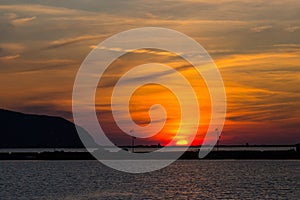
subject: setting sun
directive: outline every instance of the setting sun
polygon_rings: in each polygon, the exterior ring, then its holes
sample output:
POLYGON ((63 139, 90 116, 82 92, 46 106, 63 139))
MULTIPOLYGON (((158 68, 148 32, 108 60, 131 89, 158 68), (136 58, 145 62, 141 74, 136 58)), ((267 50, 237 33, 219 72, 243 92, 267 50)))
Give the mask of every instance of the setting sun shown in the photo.
POLYGON ((188 141, 186 140, 178 140, 176 143, 176 145, 187 145, 188 143, 188 141))

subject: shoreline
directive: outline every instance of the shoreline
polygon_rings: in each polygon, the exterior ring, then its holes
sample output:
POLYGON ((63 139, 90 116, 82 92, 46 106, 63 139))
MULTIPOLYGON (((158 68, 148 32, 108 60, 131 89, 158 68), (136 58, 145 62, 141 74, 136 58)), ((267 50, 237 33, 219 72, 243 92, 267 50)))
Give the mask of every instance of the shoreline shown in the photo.
MULTIPOLYGON (((203 159, 220 160, 230 159, 239 160, 259 160, 263 159, 278 160, 300 160, 300 152, 292 150, 285 151, 212 151, 203 159)), ((88 152, 73 152, 56 151, 52 152, 0 152, 0 160, 97 160, 88 152)), ((182 160, 201 160, 198 156, 198 151, 185 151, 179 159, 182 160)), ((165 152, 161 153, 156 153, 158 159, 168 160, 168 158, 172 159, 172 158, 176 152, 165 152)), ((105 159, 110 160, 108 159, 126 160, 126 156, 124 157, 117 153, 106 153, 105 159)))

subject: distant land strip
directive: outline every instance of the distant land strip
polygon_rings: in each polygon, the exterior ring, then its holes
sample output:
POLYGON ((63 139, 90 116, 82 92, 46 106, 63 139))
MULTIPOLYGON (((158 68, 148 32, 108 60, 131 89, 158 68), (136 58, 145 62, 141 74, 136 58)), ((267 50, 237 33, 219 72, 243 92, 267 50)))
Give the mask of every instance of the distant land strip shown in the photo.
MULTIPOLYGON (((286 151, 213 151, 208 154, 204 159, 234 159, 238 160, 253 159, 253 160, 258 159, 264 159, 285 160, 292 159, 300 160, 300 152, 293 150, 288 150, 286 151)), ((96 160, 89 152, 73 152, 55 151, 53 152, 4 152, 0 153, 0 160, 96 160)), ((179 159, 188 160, 192 160, 199 159, 198 155, 198 151, 185 151, 179 159)), ((168 159, 169 155, 171 158, 174 152, 157 152, 158 159, 168 159)), ((112 152, 110 153, 105 153, 106 157, 102 158, 109 160, 110 156, 114 157, 117 153, 112 152)), ((119 160, 122 160, 122 157, 118 157, 119 160)))

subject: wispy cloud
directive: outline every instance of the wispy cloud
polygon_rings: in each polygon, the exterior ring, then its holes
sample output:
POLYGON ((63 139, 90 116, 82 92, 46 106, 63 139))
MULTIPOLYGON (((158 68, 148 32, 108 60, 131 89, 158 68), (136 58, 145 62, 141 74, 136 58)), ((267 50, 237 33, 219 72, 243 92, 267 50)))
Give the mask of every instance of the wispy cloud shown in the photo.
POLYGON ((272 46, 277 47, 286 47, 291 48, 289 47, 296 48, 300 48, 300 44, 275 44, 272 46))
POLYGON ((97 39, 102 38, 105 36, 103 35, 86 35, 82 36, 76 37, 71 38, 61 39, 50 42, 48 47, 46 47, 50 49, 54 48, 57 48, 72 44, 77 43, 84 41, 93 40, 97 39))
POLYGON ((22 52, 24 51, 25 47, 25 46, 19 43, 0 43, 0 61, 5 61, 14 60, 20 57, 22 52))
POLYGON ((0 60, 3 61, 13 60, 21 56, 18 54, 16 55, 12 55, 4 56, 0 57, 0 60))
POLYGON ((285 30, 289 32, 295 32, 299 30, 300 30, 300 26, 290 26, 285 29, 285 30))
POLYGON ((63 70, 63 68, 67 68, 71 66, 76 66, 74 65, 79 64, 78 62, 74 60, 62 59, 53 59, 47 60, 43 59, 45 60, 22 60, 22 63, 30 67, 22 67, 22 69, 19 69, 15 72, 19 74, 30 73, 37 73, 48 71, 48 72, 51 71, 63 70))
POLYGON ((25 46, 19 43, 0 43, 0 48, 3 49, 5 50, 3 51, 14 52, 20 52, 24 50, 25 48, 25 46))
POLYGON ((257 33, 258 33, 268 30, 272 28, 272 25, 264 25, 262 26, 256 26, 251 28, 251 31, 257 33))
POLYGON ((9 5, 0 5, 0 10, 4 10, 14 12, 19 12, 35 14, 49 14, 53 15, 62 14, 66 15, 67 14, 71 14, 78 13, 78 11, 71 9, 64 8, 51 6, 46 6, 35 4, 13 4, 9 5))
POLYGON ((259 53, 239 54, 229 55, 215 61, 219 68, 230 67, 252 66, 252 68, 256 67, 258 64, 262 64, 271 63, 275 61, 277 62, 277 66, 279 64, 283 64, 287 62, 289 62, 289 64, 295 64, 300 57, 299 51, 294 51, 296 52, 271 52, 259 53))
MULTIPOLYGON (((225 83, 228 95, 228 121, 227 128, 230 127, 229 135, 239 138, 238 143, 251 137, 258 138, 258 132, 268 126, 275 128, 293 123, 294 130, 299 127, 300 72, 299 68, 300 50, 298 33, 300 29, 300 0, 283 1, 279 0, 266 1, 258 0, 228 1, 214 0, 210 1, 182 0, 175 1, 163 0, 158 2, 154 1, 109 1, 100 3, 96 0, 90 0, 84 3, 80 1, 69 2, 64 0, 60 1, 43 0, 36 4, 34 0, 20 4, 16 1, 7 1, 7 5, 0 5, 0 26, 1 34, 0 49, 1 75, 0 80, 2 88, 1 104, 10 108, 23 109, 19 102, 23 102, 27 112, 33 112, 37 111, 65 116, 60 110, 64 110, 71 113, 71 104, 70 100, 74 78, 81 62, 94 46, 89 46, 99 42, 111 35, 122 31, 143 26, 154 26, 170 28, 185 33, 199 42, 211 54, 220 70, 225 83), (239 137, 239 131, 248 133, 239 137), (233 127, 231 123, 236 125, 241 128, 233 127), (50 107, 57 105, 57 109, 50 107), (243 124, 252 124, 244 127, 243 124), (257 124, 263 124, 260 128, 257 124)), ((173 63, 173 67, 183 73, 189 72, 189 66, 183 66, 171 54, 144 49, 134 51, 115 48, 109 50, 126 52, 128 57, 120 57, 116 62, 117 68, 112 70, 102 78, 106 86, 112 86, 119 76, 129 70, 129 66, 136 66, 149 62, 155 57, 159 63, 173 63), (161 56, 166 58, 157 58, 161 56)), ((272 130, 284 133, 293 129, 289 126, 284 128, 272 130)), ((168 76, 170 72, 166 71, 160 74, 154 74, 155 77, 168 76)), ((151 68, 143 78, 151 79, 151 68)), ((271 136, 274 140, 281 134, 271 136)), ((280 139, 288 137, 285 133, 280 139)))
POLYGON ((128 53, 141 54, 146 54, 162 56, 176 57, 181 54, 176 54, 171 52, 165 51, 156 50, 150 49, 125 49, 114 47, 116 48, 110 48, 102 46, 91 45, 90 48, 95 49, 99 49, 111 51, 120 52, 128 53))
POLYGON ((17 26, 25 24, 36 19, 36 16, 32 16, 34 17, 20 18, 19 18, 12 20, 12 25, 17 26))

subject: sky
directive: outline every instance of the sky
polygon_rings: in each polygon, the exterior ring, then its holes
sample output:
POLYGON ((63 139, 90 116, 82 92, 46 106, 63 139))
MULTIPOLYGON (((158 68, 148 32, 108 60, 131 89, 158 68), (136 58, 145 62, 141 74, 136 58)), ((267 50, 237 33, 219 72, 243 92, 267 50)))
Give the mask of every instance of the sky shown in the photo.
MULTIPOLYGON (((268 1, 258 0, 224 0, 146 1, 122 0, 106 1, 88 0, 84 1, 78 0, 67 1, 63 0, 32 0, 26 1, 2 0, 0 4, 0 108, 29 113, 54 115, 64 117, 72 122, 72 90, 77 71, 85 58, 98 43, 115 34, 129 29, 149 26, 170 28, 181 32, 191 37, 202 45, 210 54, 223 77, 227 98, 227 110, 226 119, 221 138, 220 144, 292 144, 300 142, 300 36, 300 2, 296 0, 281 1, 277 0, 268 1)), ((152 59, 180 68, 188 64, 177 56, 152 51, 132 52, 114 62, 111 68, 112 74, 100 81, 104 88, 97 90, 96 105, 99 121, 111 134, 110 139, 118 144, 129 144, 128 138, 115 125, 109 111, 110 107, 107 96, 112 89, 111 82, 116 81, 122 71, 152 59)), ((176 100, 169 91, 156 85, 149 85, 136 91, 135 96, 132 100, 132 117, 136 123, 141 125, 149 123, 148 109, 159 99, 166 107, 168 117, 164 129, 150 140, 138 140, 137 143, 166 143, 172 136, 178 125, 180 114, 176 100)), ((202 88, 204 95, 198 98, 202 103, 202 116, 197 138, 193 144, 201 143, 201 138, 207 129, 210 110, 209 96, 200 77, 194 84, 202 88)), ((182 72, 194 77, 188 69, 182 72)))

